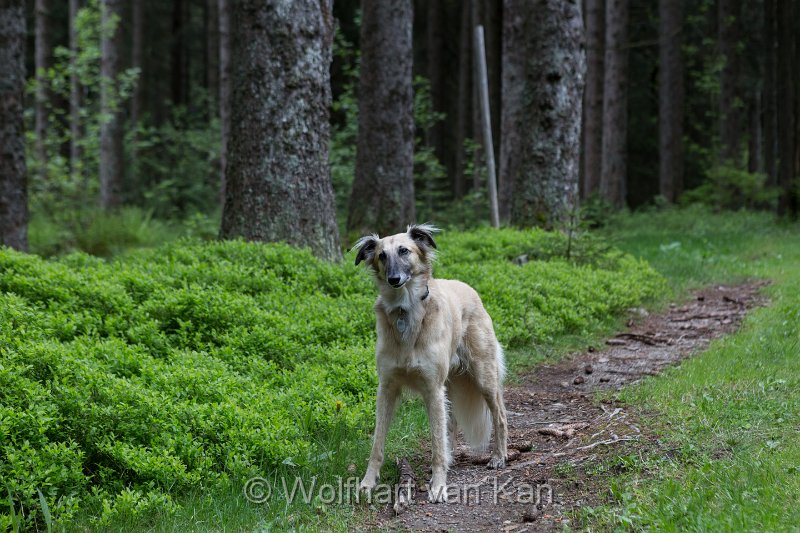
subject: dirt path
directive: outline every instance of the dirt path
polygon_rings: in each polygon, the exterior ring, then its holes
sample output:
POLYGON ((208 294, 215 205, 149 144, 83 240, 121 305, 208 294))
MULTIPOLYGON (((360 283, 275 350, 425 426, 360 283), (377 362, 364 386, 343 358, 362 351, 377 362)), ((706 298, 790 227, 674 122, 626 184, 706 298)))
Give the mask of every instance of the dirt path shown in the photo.
MULTIPOLYGON (((757 292, 765 283, 751 283, 732 287, 713 287, 696 292, 692 300, 682 305, 672 305, 666 313, 648 316, 642 309, 629 323, 629 330, 607 340, 605 350, 579 353, 556 365, 539 367, 520 384, 506 387, 506 400, 510 434, 508 466, 497 472, 484 468, 488 457, 473 456, 461 442, 457 443, 455 461, 448 478, 450 502, 443 504, 428 504, 424 483, 429 477, 426 452, 410 459, 416 478, 422 486, 411 489, 412 502, 395 513, 390 507, 382 510, 370 528, 422 531, 499 531, 512 532, 561 530, 568 512, 590 502, 598 502, 597 491, 603 489, 602 481, 593 478, 583 466, 597 463, 623 446, 647 448, 651 439, 642 421, 638 420, 622 406, 593 401, 594 392, 614 389, 658 373, 664 368, 705 348, 712 339, 734 331, 748 310, 766 302, 757 292)), ((402 468, 407 479, 412 469, 402 468)))

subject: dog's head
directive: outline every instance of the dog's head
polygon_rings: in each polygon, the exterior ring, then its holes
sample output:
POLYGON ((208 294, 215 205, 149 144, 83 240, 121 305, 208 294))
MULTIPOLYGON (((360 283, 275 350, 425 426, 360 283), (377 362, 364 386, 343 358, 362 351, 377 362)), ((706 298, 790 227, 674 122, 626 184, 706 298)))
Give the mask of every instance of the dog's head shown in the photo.
POLYGON ((410 280, 416 276, 430 274, 435 253, 436 245, 432 235, 439 230, 429 224, 409 225, 406 232, 382 238, 375 235, 365 236, 358 240, 353 248, 358 250, 355 262, 356 266, 363 261, 365 265, 372 269, 379 282, 383 282, 396 289, 403 287, 410 280))

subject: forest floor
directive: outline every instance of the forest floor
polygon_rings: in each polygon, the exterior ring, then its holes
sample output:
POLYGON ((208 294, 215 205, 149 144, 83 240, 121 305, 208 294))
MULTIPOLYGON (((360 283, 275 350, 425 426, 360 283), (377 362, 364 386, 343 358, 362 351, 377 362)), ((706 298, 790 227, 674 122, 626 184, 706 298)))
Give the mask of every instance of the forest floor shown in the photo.
POLYGON ((449 474, 449 502, 444 504, 429 504, 425 484, 429 476, 427 449, 400 461, 401 483, 411 487, 411 502, 397 509, 386 507, 363 526, 380 529, 405 529, 417 531, 500 531, 511 532, 560 530, 580 513, 582 508, 602 504, 608 492, 608 478, 625 469, 624 456, 669 456, 676 451, 652 431, 646 413, 615 401, 610 393, 670 367, 705 349, 711 340, 736 330, 749 309, 767 304, 767 299, 758 293, 764 281, 727 286, 714 285, 693 292, 690 300, 672 305, 664 312, 650 315, 643 309, 635 309, 627 330, 606 340, 604 349, 573 354, 557 364, 539 366, 530 373, 519 376, 516 383, 507 386, 505 395, 509 426, 509 458, 506 468, 495 472, 484 467, 489 458, 471 453, 462 441, 457 443, 454 463, 449 474))

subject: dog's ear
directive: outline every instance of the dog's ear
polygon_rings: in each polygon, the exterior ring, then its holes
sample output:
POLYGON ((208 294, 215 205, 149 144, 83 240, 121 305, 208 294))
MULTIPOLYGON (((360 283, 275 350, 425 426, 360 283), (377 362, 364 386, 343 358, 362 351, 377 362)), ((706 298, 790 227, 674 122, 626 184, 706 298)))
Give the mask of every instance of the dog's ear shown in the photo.
POLYGON ((437 246, 433 238, 433 234, 441 230, 429 224, 409 225, 407 231, 412 240, 425 249, 436 249, 437 246))
POLYGON ((371 265, 378 239, 377 235, 371 235, 360 238, 353 247, 353 249, 359 249, 355 261, 355 265, 357 265, 363 261, 366 261, 366 263, 371 265))

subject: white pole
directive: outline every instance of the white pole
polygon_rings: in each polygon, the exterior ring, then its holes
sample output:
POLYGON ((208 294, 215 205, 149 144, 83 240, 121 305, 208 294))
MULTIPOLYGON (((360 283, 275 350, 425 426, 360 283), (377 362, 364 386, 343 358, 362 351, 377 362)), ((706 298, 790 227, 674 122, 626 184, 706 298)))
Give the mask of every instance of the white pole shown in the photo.
POLYGON ((488 179, 492 226, 496 228, 500 227, 497 192, 495 163, 490 113, 488 87, 488 80, 484 40, 484 29, 481 24, 475 27, 475 47, 477 74, 477 80, 480 96, 481 112, 488 179))

